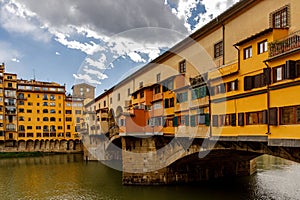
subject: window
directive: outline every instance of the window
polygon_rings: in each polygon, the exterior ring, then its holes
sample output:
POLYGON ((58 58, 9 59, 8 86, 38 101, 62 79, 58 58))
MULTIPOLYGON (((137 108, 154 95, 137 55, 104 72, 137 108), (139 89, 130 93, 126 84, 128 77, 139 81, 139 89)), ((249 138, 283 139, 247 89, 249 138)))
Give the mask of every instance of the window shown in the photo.
POLYGON ((215 86, 214 90, 214 94, 226 93, 224 92, 226 92, 226 88, 224 83, 223 83, 221 84, 220 84, 216 86, 215 86))
POLYGON ((27 113, 32 113, 32 110, 27 110, 27 113))
POLYGON ((267 52, 268 48, 268 45, 267 40, 265 40, 259 43, 258 44, 258 54, 263 54, 261 53, 267 52))
POLYGON ((120 101, 120 93, 118 93, 117 98, 118 101, 120 101))
POLYGON ((53 106, 51 107, 55 106, 55 102, 50 102, 50 106, 53 106))
POLYGON ((48 103, 47 102, 43 102, 43 106, 48 106, 48 103))
POLYGON ((44 126, 43 127, 43 131, 49 131, 48 126, 46 125, 44 126))
POLYGON ((163 108, 162 107, 162 103, 160 102, 157 102, 153 103, 153 109, 155 110, 163 108))
POLYGON ((286 107, 280 108, 280 124, 284 125, 291 124, 300 124, 300 106, 294 106, 290 107, 286 107))
POLYGON ((77 117, 76 119, 76 123, 80 123, 80 117, 77 117))
POLYGON ((66 117, 66 121, 70 121, 68 122, 72 121, 72 118, 71 117, 66 117))
POLYGON ((51 113, 53 114, 57 112, 53 109, 51 109, 50 112, 51 113))
POLYGON ((43 109, 43 113, 48 113, 48 109, 43 109))
POLYGON ((55 100, 55 97, 52 93, 50 96, 50 100, 55 100))
POLYGON ((62 126, 58 126, 58 130, 62 130, 64 128, 62 126))
POLYGON ((32 102, 28 102, 28 106, 32 106, 34 104, 32 102))
POLYGON ((128 88, 128 93, 127 91, 128 95, 129 97, 131 93, 130 92, 130 88, 128 88))
POLYGON ((110 97, 110 104, 112 104, 112 97, 110 97))
POLYGON ((87 93, 90 92, 90 88, 86 88, 86 91, 87 93))
POLYGON ((265 75, 264 73, 260 73, 262 74, 258 74, 254 76, 245 76, 244 79, 244 89, 245 91, 250 90, 254 88, 257 88, 266 86, 267 80, 266 82, 265 75))
POLYGON ((43 120, 44 121, 49 121, 49 118, 48 117, 44 117, 43 120))
POLYGON ((184 93, 178 93, 176 96, 176 102, 179 103, 187 102, 188 101, 188 97, 187 92, 182 92, 184 93))
POLYGON ((67 129, 70 130, 71 128, 71 126, 69 125, 67 125, 67 129))
POLYGON ((161 91, 160 87, 161 89, 160 85, 158 85, 154 87, 154 94, 157 94, 161 92, 161 91))
POLYGON ((283 7, 283 8, 272 13, 271 13, 272 25, 273 28, 283 28, 288 27, 288 22, 289 24, 288 17, 288 6, 287 6, 283 7))
POLYGON ((156 81, 159 82, 160 82, 161 78, 161 74, 159 72, 156 76, 156 81))
POLYGON ((142 88, 143 86, 143 82, 142 80, 139 84, 139 87, 142 88))
POLYGON ((185 73, 186 71, 186 61, 185 60, 179 63, 179 72, 181 73, 185 73))
POLYGON ((252 46, 245 48, 244 51, 244 59, 247 59, 252 57, 252 46))
POLYGON ((191 95, 192 100, 199 99, 197 98, 202 98, 206 96, 207 92, 206 86, 202 86, 200 87, 199 87, 192 89, 191 93, 192 97, 191 95))
POLYGON ((267 122, 267 111, 260 111, 258 112, 254 112, 246 113, 246 123, 247 125, 251 125, 266 124, 267 122))
POLYGON ((103 106, 106 107, 106 101, 104 99, 103 104, 103 106))
POLYGON ((24 117, 22 116, 20 116, 19 119, 19 121, 24 121, 24 117))
POLYGON ((66 114, 72 114, 72 110, 66 110, 66 114))
POLYGON ((275 83, 279 81, 283 80, 284 75, 284 71, 283 68, 284 70, 284 65, 274 68, 273 69, 273 82, 275 83))
POLYGON ((51 122, 55 122, 55 120, 56 122, 55 117, 51 117, 50 120, 51 122))
POLYGON ((19 101, 18 104, 20 105, 24 105, 24 101, 19 101))
POLYGON ((236 81, 232 81, 225 84, 227 84, 227 92, 234 91, 238 90, 238 80, 234 80, 236 81))
POLYGON ((36 126, 36 130, 41 130, 41 126, 36 126))
POLYGON ((9 88, 12 88, 13 87, 12 83, 9 82, 8 85, 9 88))
POLYGON ((136 99, 137 99, 137 93, 135 93, 134 95, 133 93, 133 98, 136 99))
POLYGON ((44 94, 43 96, 43 100, 48 100, 48 98, 47 94, 44 94))
POLYGON ((140 94, 140 98, 144 98, 144 91, 141 91, 140 94))
POLYGON ((164 108, 169 108, 174 107, 174 98, 168 98, 170 99, 165 99, 164 102, 164 108))
POLYGON ((19 131, 25 131, 25 126, 24 125, 20 125, 19 127, 19 131))
POLYGON ((32 130, 32 126, 27 126, 28 131, 29 130, 32 130))
POLYGON ((20 108, 18 112, 20 113, 24 113, 24 109, 22 108, 20 108))
POLYGON ((81 114, 81 110, 75 110, 75 114, 81 114))
POLYGON ((214 45, 214 58, 219 58, 217 57, 223 56, 223 41, 221 41, 217 43, 214 45))

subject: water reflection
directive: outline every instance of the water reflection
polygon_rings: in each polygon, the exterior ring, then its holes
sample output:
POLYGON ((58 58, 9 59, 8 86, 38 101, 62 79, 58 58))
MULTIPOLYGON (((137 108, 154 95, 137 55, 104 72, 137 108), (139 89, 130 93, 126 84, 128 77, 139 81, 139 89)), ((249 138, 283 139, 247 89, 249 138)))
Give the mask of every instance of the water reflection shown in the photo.
POLYGON ((119 199, 123 200, 132 199, 159 200, 192 199, 249 199, 298 199, 300 196, 300 165, 289 161, 269 156, 263 156, 257 159, 258 173, 253 176, 249 177, 226 179, 211 181, 195 185, 173 186, 143 186, 139 187, 133 186, 122 186, 121 181, 121 172, 113 170, 98 162, 90 162, 86 164, 82 159, 81 155, 57 155, 52 156, 29 158, 20 158, 0 159, 0 198, 3 199, 119 199))

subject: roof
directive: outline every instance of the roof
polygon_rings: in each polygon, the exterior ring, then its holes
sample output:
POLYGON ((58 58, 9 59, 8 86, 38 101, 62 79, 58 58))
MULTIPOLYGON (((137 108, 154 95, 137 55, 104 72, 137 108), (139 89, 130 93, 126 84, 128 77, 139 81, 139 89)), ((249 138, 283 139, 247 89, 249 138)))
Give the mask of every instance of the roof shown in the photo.
POLYGON ((236 46, 240 46, 246 43, 248 43, 248 42, 260 37, 273 31, 273 28, 269 28, 267 29, 266 29, 260 32, 250 36, 250 37, 247 38, 238 42, 235 44, 233 45, 236 46))

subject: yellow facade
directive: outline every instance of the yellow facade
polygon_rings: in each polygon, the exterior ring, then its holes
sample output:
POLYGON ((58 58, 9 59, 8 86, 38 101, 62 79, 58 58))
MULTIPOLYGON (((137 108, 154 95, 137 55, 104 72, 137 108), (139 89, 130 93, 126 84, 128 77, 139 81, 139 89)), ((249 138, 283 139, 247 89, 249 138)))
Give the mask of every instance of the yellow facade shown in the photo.
POLYGON ((16 74, 4 73, 4 63, 0 68, 1 77, 0 98, 0 117, 0 141, 11 142, 13 143, 5 145, 14 146, 14 143, 18 141, 25 141, 68 140, 73 140, 80 139, 79 131, 83 114, 83 100, 78 98, 74 99, 70 96, 65 96, 65 87, 66 86, 51 82, 43 82, 32 80, 18 80, 16 74))
MULTIPOLYGON (((167 135, 177 136, 218 137, 226 139, 257 140, 268 141, 271 145, 276 143, 275 139, 287 140, 292 139, 300 139, 299 133, 300 123, 300 97, 298 92, 300 88, 300 15, 298 11, 300 7, 300 2, 296 0, 280 0, 276 1, 264 0, 243 0, 238 3, 159 57, 113 87, 110 92, 101 94, 97 100, 110 99, 107 110, 135 113, 131 110, 142 104, 141 99, 130 96, 139 91, 142 85, 152 88, 153 92, 151 104, 147 106, 149 117, 145 130, 145 134, 149 134, 149 130, 167 135), (165 86, 170 88, 165 90, 165 86)), ((116 121, 119 115, 115 115, 116 121)), ((142 101, 147 102, 147 98, 142 101)))

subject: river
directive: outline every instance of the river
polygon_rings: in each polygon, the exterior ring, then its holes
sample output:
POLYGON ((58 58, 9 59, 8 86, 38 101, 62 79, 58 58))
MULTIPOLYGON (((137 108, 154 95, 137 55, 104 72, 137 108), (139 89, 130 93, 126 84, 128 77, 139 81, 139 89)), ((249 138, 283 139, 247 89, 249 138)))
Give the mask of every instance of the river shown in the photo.
POLYGON ((84 162, 81 155, 54 155, 50 156, 25 158, 10 158, 0 159, 0 200, 11 199, 89 199, 114 200, 171 200, 184 199, 188 200, 193 199, 197 200, 228 199, 228 200, 239 199, 243 200, 248 199, 300 199, 300 164, 278 158, 267 156, 262 156, 257 159, 258 169, 256 174, 250 177, 244 177, 229 179, 216 180, 194 185, 166 186, 123 186, 121 183, 121 172, 108 168, 100 162, 84 162))

